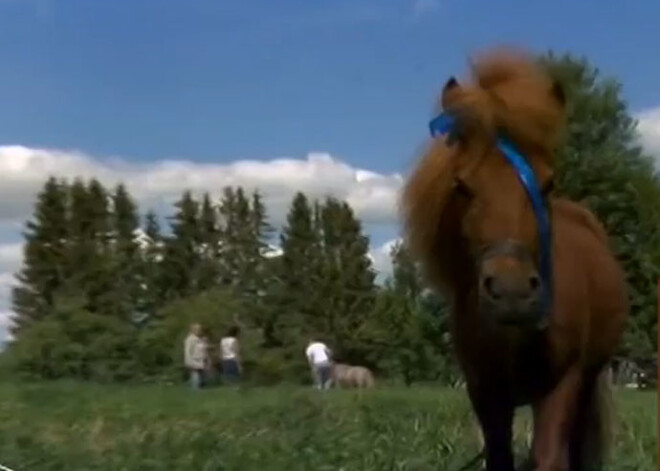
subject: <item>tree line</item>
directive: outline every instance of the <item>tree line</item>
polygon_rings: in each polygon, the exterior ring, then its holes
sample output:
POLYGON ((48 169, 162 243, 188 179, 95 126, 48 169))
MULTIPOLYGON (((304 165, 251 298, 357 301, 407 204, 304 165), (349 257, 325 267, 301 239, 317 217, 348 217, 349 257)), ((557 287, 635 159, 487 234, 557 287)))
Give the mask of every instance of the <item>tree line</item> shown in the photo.
MULTIPOLYGON (((24 232, 24 259, 13 294, 14 340, 4 355, 16 373, 44 378, 72 377, 105 381, 177 379, 181 373, 181 343, 191 321, 201 321, 213 343, 233 322, 242 326, 245 370, 249 380, 262 383, 308 380, 308 372, 302 352, 309 335, 322 336, 344 362, 363 364, 394 381, 454 381, 458 376, 448 333, 446 302, 426 288, 404 246, 398 244, 392 251, 393 271, 387 282, 379 286, 369 255, 369 240, 349 204, 331 197, 315 201, 301 192, 292 199, 283 228, 270 225, 262 194, 237 187, 224 188, 219 199, 184 192, 176 202, 164 230, 153 211, 142 214, 124 185, 106 189, 97 179, 67 181, 51 177, 43 186, 24 232)), ((556 192, 589 205, 604 223, 628 277, 632 312, 620 354, 632 358, 647 358, 657 349, 656 281, 660 271, 660 180, 651 160, 637 144, 636 123, 626 108, 618 81, 602 76, 585 59, 549 54, 539 59, 565 87, 568 103, 568 130, 557 155, 556 192)))
POLYGON ((395 258, 399 279, 386 288, 378 287, 369 252, 369 241, 349 204, 335 199, 311 200, 301 192, 294 196, 284 226, 279 232, 280 255, 271 249, 276 233, 269 223, 260 192, 249 194, 241 187, 225 187, 218 202, 207 193, 198 199, 185 191, 176 203, 166 231, 161 230, 158 217, 150 211, 141 218, 136 204, 123 184, 107 190, 97 179, 66 181, 50 177, 37 197, 33 218, 26 224, 23 268, 18 275, 20 284, 13 291, 13 308, 17 315, 13 331, 16 340, 10 349, 21 373, 51 378, 72 376, 87 379, 123 380, 158 377, 176 378, 180 367, 180 344, 190 322, 201 321, 210 339, 216 339, 229 325, 238 323, 244 330, 245 369, 261 381, 295 380, 307 375, 303 352, 308 336, 322 336, 344 361, 368 364, 378 371, 385 359, 397 364, 400 342, 408 342, 407 348, 415 350, 422 331, 410 332, 417 324, 404 316, 389 318, 396 309, 411 309, 395 297, 414 299, 420 295, 417 276, 402 275, 411 265, 399 248, 395 258))

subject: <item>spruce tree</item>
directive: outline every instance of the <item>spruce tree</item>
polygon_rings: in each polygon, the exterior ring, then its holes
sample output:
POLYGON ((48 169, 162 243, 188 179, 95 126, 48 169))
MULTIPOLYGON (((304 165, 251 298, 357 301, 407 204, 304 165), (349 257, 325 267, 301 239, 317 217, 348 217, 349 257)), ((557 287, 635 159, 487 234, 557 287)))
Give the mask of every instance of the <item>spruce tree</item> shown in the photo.
POLYGON ((91 228, 91 233, 92 237, 96 242, 99 249, 104 251, 112 237, 112 220, 109 203, 111 199, 105 187, 97 180, 93 178, 89 182, 87 188, 87 199, 88 197, 87 211, 91 228))
POLYGON ((261 288, 261 271, 265 262, 263 258, 263 253, 267 245, 266 241, 270 234, 270 227, 267 221, 266 210, 259 193, 253 193, 250 201, 242 187, 233 188, 229 187, 224 190, 219 210, 222 222, 221 239, 221 276, 223 285, 233 287, 237 295, 244 298, 249 298, 258 294, 261 288))
POLYGON ((201 256, 199 272, 199 288, 203 290, 219 285, 219 262, 218 258, 219 254, 220 234, 217 209, 213 204, 209 194, 205 193, 202 200, 199 223, 200 227, 201 256))
POLYGON ((261 195, 258 191, 253 191, 250 208, 250 232, 246 242, 247 261, 245 274, 247 290, 246 303, 246 310, 250 315, 250 319, 245 319, 264 331, 268 323, 267 320, 272 318, 273 309, 268 300, 269 296, 277 286, 273 278, 275 276, 274 265, 264 254, 269 250, 269 243, 273 234, 273 227, 269 224, 266 208, 261 195))
POLYGON ((161 284, 166 290, 165 297, 170 298, 192 295, 198 291, 198 278, 200 263, 201 233, 199 225, 199 205, 190 192, 186 190, 180 200, 175 203, 176 213, 169 218, 171 227, 171 236, 165 238, 161 275, 161 284))
POLYGON ((322 303, 326 328, 336 344, 336 349, 350 361, 368 361, 367 350, 360 338, 368 328, 367 315, 373 308, 376 292, 374 280, 375 274, 369 256, 369 239, 362 232, 361 223, 357 220, 349 204, 329 197, 322 208, 323 240, 323 252, 321 280, 324 287, 323 296, 328 302, 322 303))
POLYGON ((151 210, 145 214, 144 229, 144 233, 146 237, 145 245, 142 250, 142 266, 140 271, 142 276, 143 290, 138 309, 150 319, 157 315, 158 309, 162 306, 167 290, 162 284, 165 280, 161 273, 162 268, 163 246, 163 239, 161 234, 161 230, 157 215, 151 210))
POLYGON ((315 329, 316 321, 310 326, 309 321, 319 314, 318 308, 320 283, 318 269, 321 258, 319 235, 315 229, 313 222, 312 208, 307 197, 299 192, 294 196, 287 218, 286 223, 280 235, 281 246, 283 253, 278 262, 278 280, 280 287, 276 302, 277 310, 273 320, 275 336, 278 340, 291 345, 304 340, 304 336, 315 329))
POLYGON ((71 240, 68 253, 69 268, 65 296, 70 297, 82 297, 85 301, 84 308, 93 313, 122 316, 118 309, 118 301, 112 293, 117 281, 113 273, 113 255, 110 242, 112 237, 109 198, 108 192, 97 180, 92 179, 87 186, 81 179, 76 179, 70 189, 71 213, 71 240))
MULTIPOLYGON (((246 200, 247 205, 238 205, 244 215, 239 213, 241 224, 244 217, 246 219, 241 238, 242 266, 242 288, 244 295, 253 300, 259 299, 266 288, 266 260, 263 253, 268 249, 268 241, 272 234, 272 228, 268 222, 266 210, 260 193, 256 191, 252 194, 251 201, 246 200)), ((239 192, 239 202, 244 196, 239 192)))
POLYGON ((139 249, 139 245, 136 239, 136 235, 139 228, 139 218, 137 210, 137 206, 123 184, 120 184, 116 186, 112 199, 113 203, 112 226, 113 237, 116 245, 116 252, 121 258, 130 259, 135 257, 139 249))
POLYGON ((242 188, 238 187, 235 192, 234 215, 234 223, 232 227, 231 248, 233 252, 236 274, 235 285, 239 296, 246 296, 251 295, 255 292, 253 271, 254 267, 252 252, 255 247, 252 214, 250 206, 250 202, 242 188))
POLYGON ((220 273, 220 284, 223 286, 235 286, 238 272, 237 240, 238 228, 236 194, 233 187, 225 187, 223 190, 223 195, 218 209, 220 222, 220 236, 219 251, 220 263, 219 267, 220 273))
POLYGON ((272 238, 274 231, 274 229, 269 222, 267 213, 263 198, 260 192, 257 189, 252 195, 251 211, 252 233, 252 240, 255 247, 253 248, 254 252, 263 255, 263 253, 269 249, 269 242, 272 238))
POLYGON ((68 193, 68 184, 51 176, 37 196, 33 216, 27 223, 23 234, 25 241, 23 249, 23 264, 17 276, 20 285, 13 289, 12 296, 13 309, 16 314, 13 332, 17 339, 25 327, 45 318, 52 313, 55 296, 63 284, 66 274, 67 247, 70 235, 70 226, 67 207, 68 193))
POLYGON ((113 205, 111 230, 113 242, 113 250, 111 256, 111 275, 114 280, 111 288, 108 292, 109 296, 107 302, 113 305, 112 310, 123 319, 134 321, 136 317, 141 317, 139 313, 139 301, 143 295, 144 287, 142 276, 142 263, 139 243, 136 237, 139 227, 139 218, 136 205, 123 184, 119 184, 115 189, 112 198, 113 205))
POLYGON ((145 215, 144 232, 148 239, 153 242, 161 241, 161 231, 157 216, 153 210, 149 210, 145 215))
POLYGON ((90 302, 90 285, 94 276, 94 268, 99 266, 95 237, 96 227, 90 208, 90 200, 87 188, 82 178, 75 178, 69 189, 70 211, 70 239, 66 256, 67 263, 66 296, 79 296, 85 299, 84 309, 92 309, 90 302))

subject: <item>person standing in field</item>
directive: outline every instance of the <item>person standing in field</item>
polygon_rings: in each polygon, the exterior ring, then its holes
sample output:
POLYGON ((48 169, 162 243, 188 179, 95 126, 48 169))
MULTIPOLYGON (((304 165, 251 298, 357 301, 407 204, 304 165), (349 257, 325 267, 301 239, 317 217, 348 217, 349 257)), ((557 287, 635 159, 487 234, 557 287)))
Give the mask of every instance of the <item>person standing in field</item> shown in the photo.
POLYGON ((201 325, 198 323, 192 323, 189 333, 184 342, 184 363, 190 374, 190 384, 193 389, 198 389, 202 387, 203 375, 206 364, 206 359, 207 350, 205 342, 201 339, 201 325))
POLYGON ((225 336, 221 339, 220 346, 221 366, 223 375, 228 384, 237 383, 241 374, 241 365, 239 351, 239 344, 240 328, 235 325, 229 328, 225 336))
POLYGON ((310 339, 307 347, 305 353, 315 381, 315 387, 318 389, 327 389, 330 387, 331 373, 331 350, 322 342, 312 339, 310 339))

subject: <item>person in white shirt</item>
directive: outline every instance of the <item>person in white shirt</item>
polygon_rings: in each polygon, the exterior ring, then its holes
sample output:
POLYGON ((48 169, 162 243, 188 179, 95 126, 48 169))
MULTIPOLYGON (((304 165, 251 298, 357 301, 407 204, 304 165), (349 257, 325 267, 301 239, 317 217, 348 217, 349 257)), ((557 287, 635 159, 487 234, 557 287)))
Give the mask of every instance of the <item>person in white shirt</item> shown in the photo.
POLYGON ((206 363, 206 358, 207 350, 205 342, 200 338, 201 330, 201 324, 195 323, 190 326, 190 331, 184 342, 184 363, 190 374, 190 384, 193 389, 199 389, 202 384, 204 370, 206 363))
POLYGON ((311 339, 310 340, 307 347, 305 353, 313 375, 315 380, 315 387, 318 389, 327 389, 330 387, 331 373, 331 359, 332 353, 330 349, 322 342, 311 339))
POLYGON ((239 352, 239 343, 238 339, 240 335, 240 328, 237 326, 231 326, 228 330, 225 336, 221 339, 220 346, 220 352, 222 372, 227 383, 235 383, 240 379, 241 371, 241 366, 239 352))

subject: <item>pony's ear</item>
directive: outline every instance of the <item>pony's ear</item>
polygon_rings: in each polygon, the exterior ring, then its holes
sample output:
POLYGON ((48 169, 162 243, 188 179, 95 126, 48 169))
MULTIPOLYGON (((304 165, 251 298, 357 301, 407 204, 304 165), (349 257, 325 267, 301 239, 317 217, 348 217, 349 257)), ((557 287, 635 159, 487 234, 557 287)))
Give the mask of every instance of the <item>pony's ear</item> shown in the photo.
POLYGON ((566 97, 564 88, 562 84, 558 80, 554 79, 552 84, 551 91, 552 96, 557 100, 559 104, 563 107, 566 105, 566 97))
POLYGON ((459 89, 460 85, 454 76, 451 76, 447 81, 444 86, 441 95, 441 104, 442 108, 446 110, 450 101, 450 97, 451 93, 459 89))
POLYGON ((443 93, 444 93, 450 90, 455 87, 459 86, 458 82, 454 76, 451 76, 447 81, 444 86, 443 89, 443 93))

